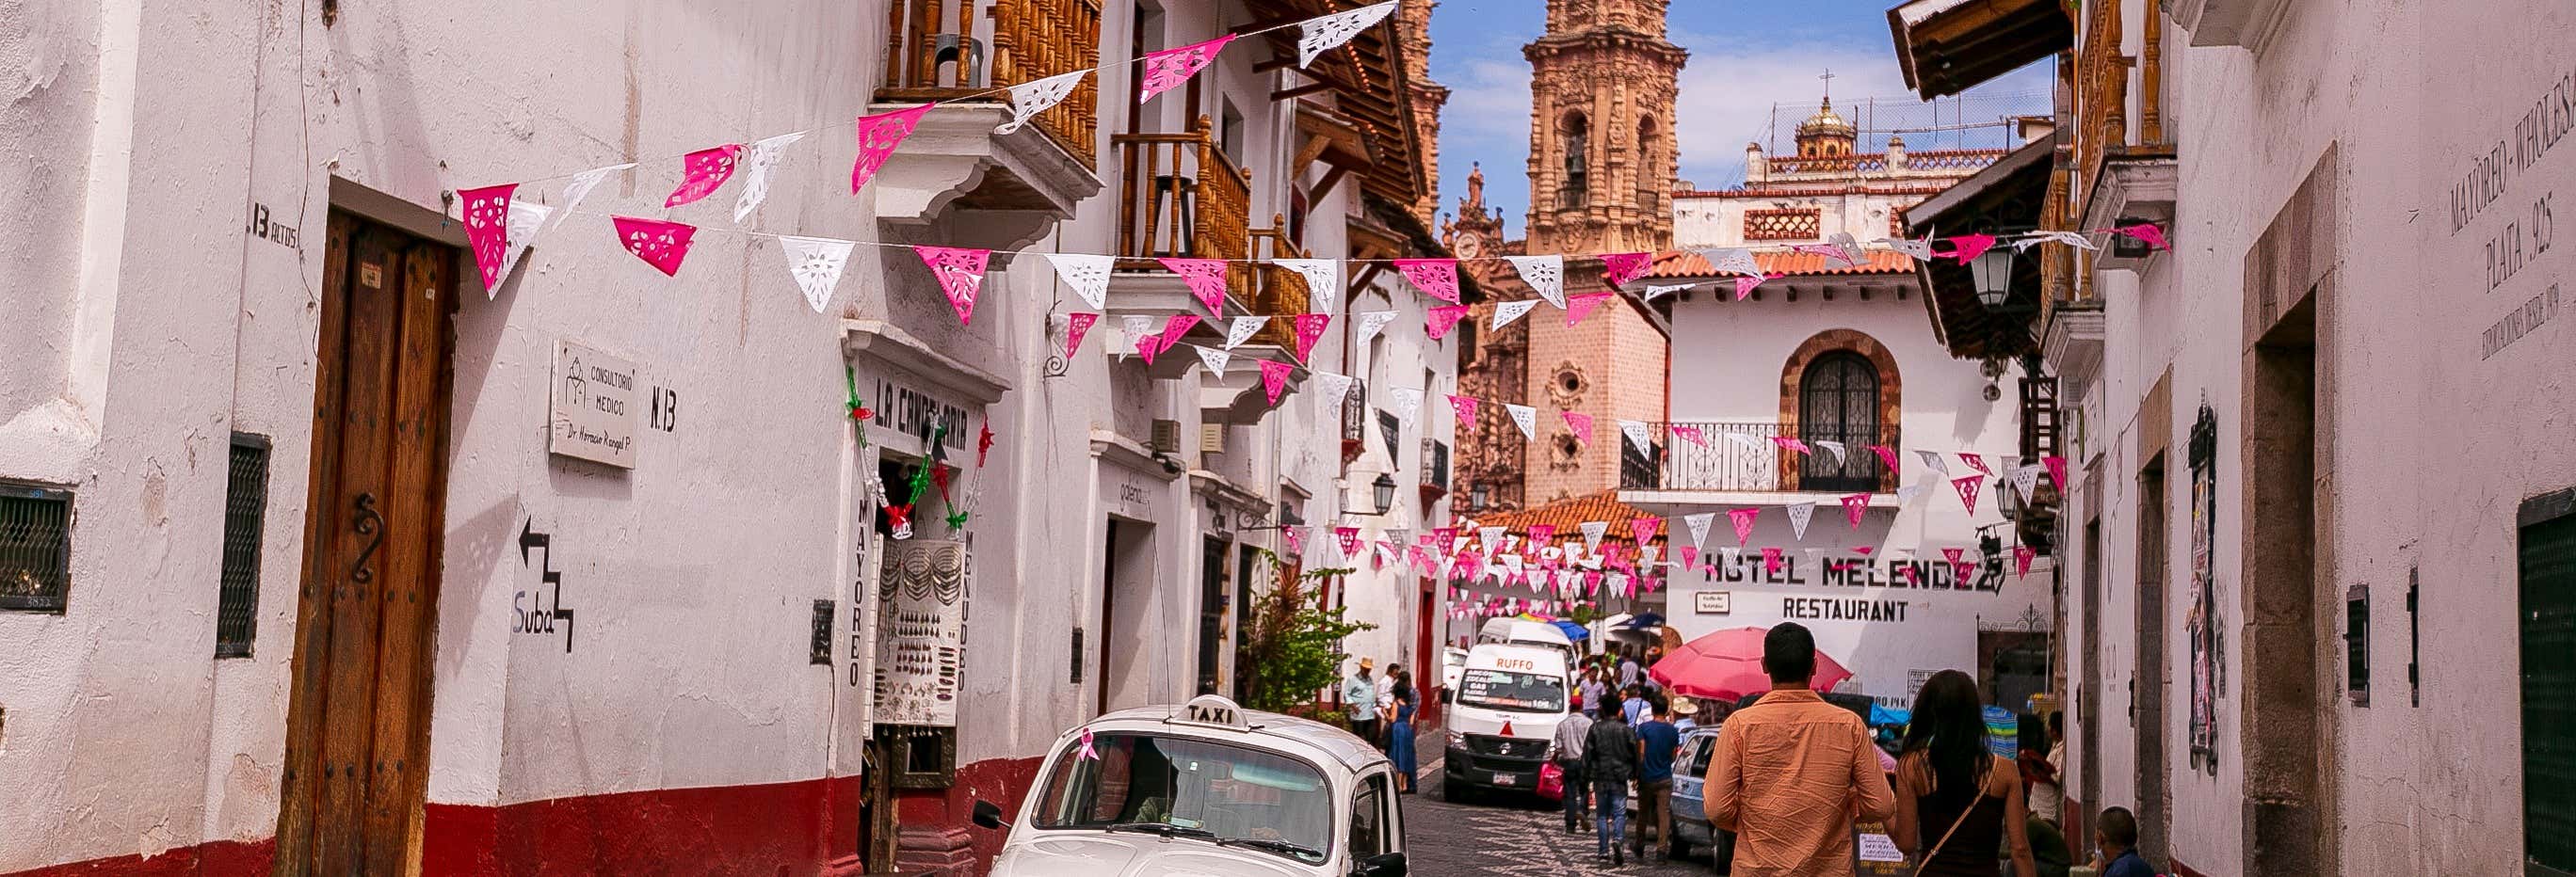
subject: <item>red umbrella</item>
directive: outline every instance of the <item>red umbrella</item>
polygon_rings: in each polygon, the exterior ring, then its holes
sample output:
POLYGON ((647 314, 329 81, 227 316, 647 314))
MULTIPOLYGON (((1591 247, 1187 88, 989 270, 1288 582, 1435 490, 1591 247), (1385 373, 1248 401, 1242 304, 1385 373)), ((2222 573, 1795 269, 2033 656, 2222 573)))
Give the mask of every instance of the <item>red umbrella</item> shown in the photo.
MULTIPOLYGON (((1760 664, 1767 627, 1745 627, 1718 631, 1695 639, 1672 651, 1648 670, 1651 678, 1679 695, 1731 704, 1746 695, 1769 691, 1772 683, 1760 664)), ((1853 674, 1819 649, 1811 685, 1816 691, 1828 691, 1853 674)))

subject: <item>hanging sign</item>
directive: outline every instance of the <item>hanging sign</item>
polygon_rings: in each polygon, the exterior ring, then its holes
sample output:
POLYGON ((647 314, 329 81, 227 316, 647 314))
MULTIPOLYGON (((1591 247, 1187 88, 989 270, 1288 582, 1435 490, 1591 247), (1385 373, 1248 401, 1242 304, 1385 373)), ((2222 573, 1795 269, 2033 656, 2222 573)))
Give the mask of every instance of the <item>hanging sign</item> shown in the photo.
POLYGON ((637 371, 633 363, 569 340, 559 340, 555 361, 548 450, 552 453, 629 469, 634 468, 636 459, 634 443, 641 404, 635 388, 637 371))

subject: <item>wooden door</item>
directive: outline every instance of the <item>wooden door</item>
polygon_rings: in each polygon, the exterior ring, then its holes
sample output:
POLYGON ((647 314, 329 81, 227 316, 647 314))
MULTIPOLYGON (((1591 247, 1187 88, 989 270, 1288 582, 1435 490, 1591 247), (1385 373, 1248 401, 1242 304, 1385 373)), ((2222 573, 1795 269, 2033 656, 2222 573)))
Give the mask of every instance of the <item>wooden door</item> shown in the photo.
POLYGON ((457 251, 336 210, 329 216, 305 545, 275 871, 281 875, 398 875, 416 871, 425 787, 430 678, 443 513, 457 251))

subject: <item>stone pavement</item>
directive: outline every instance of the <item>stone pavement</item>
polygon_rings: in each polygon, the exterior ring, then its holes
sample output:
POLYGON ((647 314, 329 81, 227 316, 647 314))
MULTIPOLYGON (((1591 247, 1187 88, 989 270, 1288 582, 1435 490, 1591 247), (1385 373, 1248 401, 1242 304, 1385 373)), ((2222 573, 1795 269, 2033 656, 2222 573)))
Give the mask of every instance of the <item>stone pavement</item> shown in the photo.
POLYGON ((1588 877, 1592 875, 1705 875, 1713 872, 1703 856, 1650 866, 1631 858, 1625 867, 1612 867, 1607 859, 1595 859, 1596 842, 1589 831, 1579 835, 1564 833, 1561 812, 1542 799, 1481 796, 1454 805, 1441 800, 1443 735, 1437 728, 1419 734, 1419 793, 1402 799, 1410 873, 1437 877, 1486 874, 1513 877, 1588 877))

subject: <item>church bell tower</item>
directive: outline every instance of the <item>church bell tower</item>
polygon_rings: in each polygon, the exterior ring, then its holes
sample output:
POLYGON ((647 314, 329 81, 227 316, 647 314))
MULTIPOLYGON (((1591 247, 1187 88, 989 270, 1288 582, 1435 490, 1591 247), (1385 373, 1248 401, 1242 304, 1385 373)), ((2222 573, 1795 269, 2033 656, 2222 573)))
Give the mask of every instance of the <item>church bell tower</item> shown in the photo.
POLYGON ((1678 75, 1688 53, 1666 39, 1667 0, 1548 0, 1546 34, 1523 49, 1533 69, 1527 252, 1576 254, 1660 250, 1671 246, 1671 196, 1677 172, 1673 124, 1678 75))

